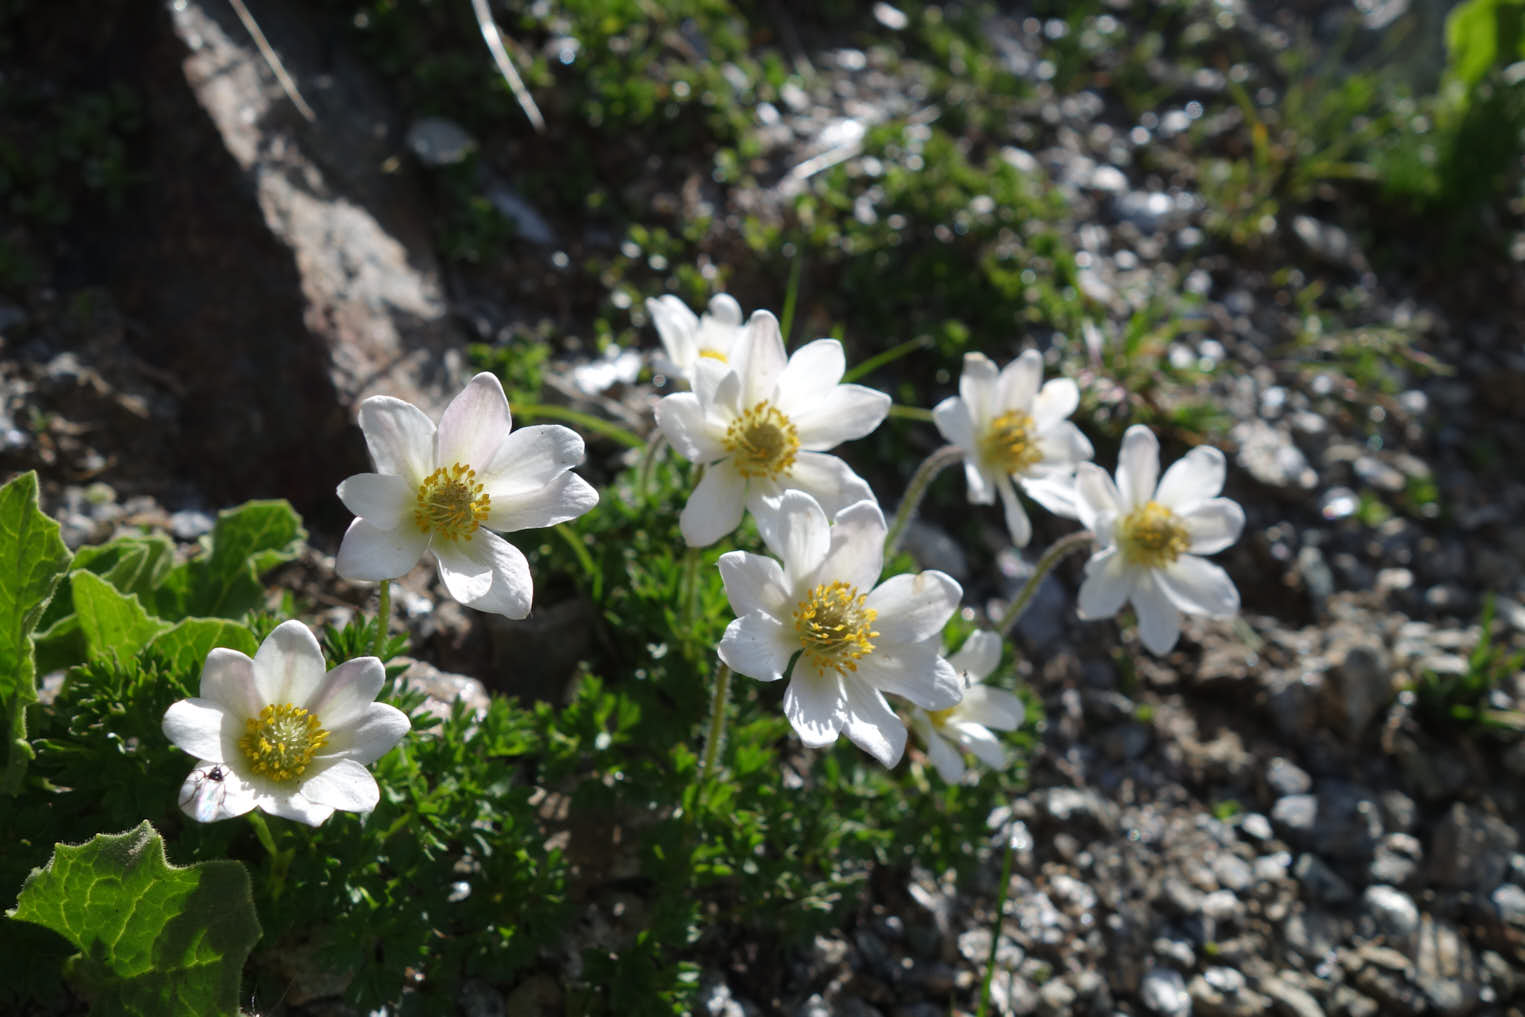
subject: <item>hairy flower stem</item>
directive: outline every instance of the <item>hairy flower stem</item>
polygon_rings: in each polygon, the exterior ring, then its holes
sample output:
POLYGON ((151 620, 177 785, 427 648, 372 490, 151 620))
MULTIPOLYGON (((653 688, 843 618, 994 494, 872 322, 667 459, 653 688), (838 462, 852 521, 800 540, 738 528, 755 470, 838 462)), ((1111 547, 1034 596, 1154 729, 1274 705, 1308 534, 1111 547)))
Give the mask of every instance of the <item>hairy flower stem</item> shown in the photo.
POLYGON ((270 856, 270 894, 273 899, 279 899, 283 891, 290 865, 294 858, 295 849, 282 850, 277 847, 263 815, 257 811, 252 811, 247 814, 247 819, 257 838, 270 856))
POLYGON ((707 730, 701 759, 696 781, 701 787, 712 774, 724 742, 729 684, 732 673, 729 667, 722 663, 718 667, 715 674, 710 722, 707 730))
POLYGON ((885 544, 885 557, 889 558, 895 553, 906 528, 923 498, 933 478, 946 467, 958 461, 963 455, 962 449, 955 445, 947 445, 936 450, 921 463, 908 484, 893 521, 888 529, 885 544))
POLYGON ((1005 634, 1020 617, 1029 604, 1043 580, 1065 556, 1077 550, 1090 547, 1094 536, 1089 530, 1081 530, 1062 538, 1049 548, 1038 561, 1033 572, 1017 596, 1012 601, 994 627, 995 632, 1005 634))
POLYGON ((665 436, 660 430, 656 430, 647 444, 639 461, 637 473, 636 496, 643 501, 648 495, 655 466, 667 444, 665 436))
POLYGON ((377 629, 373 647, 373 655, 381 659, 386 641, 390 617, 390 580, 383 579, 380 583, 377 617, 377 629))
POLYGON ((991 940, 987 963, 987 970, 983 981, 977 1017, 984 1017, 988 1010, 992 981, 995 970, 1003 920, 1005 903, 1009 887, 1013 853, 1013 836, 1008 828, 1000 881, 998 887, 991 933, 991 940))

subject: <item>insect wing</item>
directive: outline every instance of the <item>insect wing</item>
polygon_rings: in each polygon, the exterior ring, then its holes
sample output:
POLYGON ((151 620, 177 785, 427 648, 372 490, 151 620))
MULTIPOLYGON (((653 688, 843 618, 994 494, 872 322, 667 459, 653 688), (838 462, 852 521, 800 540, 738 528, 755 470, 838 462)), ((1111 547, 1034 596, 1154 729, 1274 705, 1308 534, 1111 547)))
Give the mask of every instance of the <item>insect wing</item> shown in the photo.
POLYGON ((224 782, 224 772, 219 765, 204 769, 199 767, 191 772, 182 786, 179 803, 182 811, 198 822, 208 823, 217 819, 228 790, 224 782))

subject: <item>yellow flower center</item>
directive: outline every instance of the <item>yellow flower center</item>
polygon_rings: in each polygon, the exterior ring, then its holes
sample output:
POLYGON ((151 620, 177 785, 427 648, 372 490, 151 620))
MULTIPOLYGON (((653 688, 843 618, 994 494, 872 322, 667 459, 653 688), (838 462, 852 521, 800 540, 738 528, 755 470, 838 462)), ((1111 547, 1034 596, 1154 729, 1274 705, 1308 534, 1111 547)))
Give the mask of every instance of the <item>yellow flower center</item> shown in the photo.
POLYGON ((980 455, 985 464, 998 472, 1008 475, 1020 475, 1043 458, 1037 443, 1033 419, 1030 414, 1020 410, 1014 410, 1002 414, 994 419, 979 440, 980 455))
POLYGON ((448 541, 467 539, 476 530, 489 511, 490 500, 481 483, 477 482, 474 470, 460 462, 447 467, 440 467, 420 484, 417 493, 414 518, 419 529, 448 541))
POLYGON ((246 732, 239 743, 254 773, 279 782, 298 780, 306 772, 315 754, 329 740, 329 734, 321 725, 316 716, 305 709, 289 703, 266 705, 259 715, 246 721, 246 732))
POLYGON ((708 358, 716 360, 723 364, 729 364, 728 357, 723 351, 707 348, 702 348, 697 355, 701 358, 708 358))
POLYGON ((1190 547, 1190 536, 1182 520, 1174 512, 1154 501, 1150 501, 1130 512, 1119 522, 1116 531, 1118 544, 1126 560, 1131 564, 1152 568, 1158 568, 1172 563, 1190 547))
POLYGON ((865 596, 858 593, 856 588, 840 581, 815 586, 795 608, 793 615, 796 632, 808 662, 820 670, 834 670, 839 674, 857 669, 857 661, 874 649, 873 639, 880 635, 870 627, 878 612, 865 606, 865 596))
POLYGON ((955 706, 940 710, 928 712, 928 717, 935 729, 942 729, 951 716, 959 709, 957 703, 955 706))
POLYGON ((774 477, 789 470, 794 464, 799 447, 797 429, 789 418, 766 400, 756 404, 734 419, 727 430, 724 445, 732 457, 737 471, 744 477, 774 477))

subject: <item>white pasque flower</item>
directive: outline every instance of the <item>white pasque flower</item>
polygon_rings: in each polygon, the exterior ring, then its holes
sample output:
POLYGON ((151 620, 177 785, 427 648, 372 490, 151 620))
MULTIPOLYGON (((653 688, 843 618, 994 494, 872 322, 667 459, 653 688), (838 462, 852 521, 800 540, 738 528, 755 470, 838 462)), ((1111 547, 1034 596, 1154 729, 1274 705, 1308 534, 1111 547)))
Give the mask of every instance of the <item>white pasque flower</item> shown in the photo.
POLYGON ((934 422, 946 440, 963 450, 969 500, 975 504, 992 504, 1000 495, 1010 536, 1017 546, 1025 546, 1031 538, 1031 524, 1013 486, 1014 480, 1029 496, 1054 514, 1075 518, 1073 479, 1077 465, 1093 456, 1092 445, 1068 418, 1078 406, 1078 388, 1070 378, 1058 378, 1042 383, 1042 356, 1030 349, 998 372, 995 364, 981 353, 966 353, 957 396, 946 398, 933 411, 934 422))
POLYGON ((706 358, 697 363, 692 392, 669 394, 656 405, 656 421, 670 443, 685 458, 708 467, 681 514, 680 529, 689 546, 705 546, 734 530, 747 508, 760 519, 787 489, 808 492, 832 516, 847 506, 873 497, 870 487, 840 459, 822 451, 871 432, 888 416, 890 396, 858 384, 840 384, 846 362, 840 342, 821 338, 802 347, 787 359, 777 320, 765 310, 751 316, 744 337, 732 349, 728 363, 706 358))
POLYGON ((377 581, 405 575, 427 550, 435 554, 442 583, 453 598, 470 607, 516 619, 526 617, 532 605, 533 585, 525 555, 495 532, 550 526, 579 516, 598 504, 598 492, 570 470, 584 459, 584 442, 573 430, 559 425, 537 425, 511 431, 510 408, 498 378, 486 372, 476 375, 446 408, 437 427, 414 405, 392 397, 374 396, 360 404, 359 422, 377 472, 352 475, 337 488, 340 499, 357 516, 343 537, 335 570, 346 579, 377 581))
POLYGON ((726 362, 732 348, 745 331, 742 310, 738 302, 726 293, 712 296, 705 314, 697 316, 677 297, 671 294, 647 299, 646 307, 656 327, 668 358, 682 379, 692 384, 696 363, 701 358, 714 359, 722 363, 726 362))
POLYGON ((200 823, 240 816, 255 808, 317 827, 338 810, 368 813, 379 801, 379 789, 367 766, 389 751, 410 730, 409 718, 394 706, 373 702, 385 679, 380 659, 368 656, 346 661, 327 673, 320 645, 305 624, 294 620, 282 623, 264 640, 253 658, 233 649, 216 648, 209 653, 202 672, 199 697, 174 702, 165 713, 161 727, 171 742, 199 760, 180 788, 181 809, 200 823))
POLYGON ((1244 512, 1234 501, 1219 497, 1227 471, 1223 454, 1213 447, 1195 447, 1159 477, 1159 444, 1154 434, 1142 425, 1133 425, 1124 435, 1115 482, 1100 467, 1086 462, 1078 468, 1076 490, 1080 521, 1094 534, 1098 549, 1089 560, 1079 596, 1080 617, 1093 619, 1112 616, 1129 600, 1137 613, 1143 644, 1158 655, 1171 650, 1179 635, 1181 612, 1228 618, 1238 612, 1240 600, 1232 580, 1222 568, 1198 556, 1223 550, 1237 540, 1244 526, 1244 512))
POLYGON ((841 512, 833 525, 814 498, 793 490, 782 495, 778 511, 758 518, 765 543, 781 560, 741 551, 727 552, 718 560, 727 595, 738 617, 728 626, 717 651, 723 662, 738 673, 765 681, 779 680, 797 655, 782 707, 804 744, 819 748, 834 743, 841 732, 885 765, 893 766, 903 754, 906 728, 882 696, 888 691, 928 710, 942 710, 957 704, 963 689, 957 672, 941 655, 941 631, 963 594, 958 582, 938 570, 895 576, 878 585, 887 526, 873 501, 858 502, 841 512))
POLYGON ((960 749, 970 752, 992 769, 1004 769, 1007 763, 1006 751, 992 729, 1002 731, 1016 730, 1023 722, 1025 709, 1020 698, 1013 693, 979 684, 999 665, 1002 651, 1002 637, 988 630, 980 630, 971 634, 957 652, 949 658, 949 664, 960 674, 964 687, 963 700, 950 708, 933 712, 914 707, 911 713, 911 726, 926 747, 928 756, 945 782, 955 783, 964 775, 965 765, 960 749))

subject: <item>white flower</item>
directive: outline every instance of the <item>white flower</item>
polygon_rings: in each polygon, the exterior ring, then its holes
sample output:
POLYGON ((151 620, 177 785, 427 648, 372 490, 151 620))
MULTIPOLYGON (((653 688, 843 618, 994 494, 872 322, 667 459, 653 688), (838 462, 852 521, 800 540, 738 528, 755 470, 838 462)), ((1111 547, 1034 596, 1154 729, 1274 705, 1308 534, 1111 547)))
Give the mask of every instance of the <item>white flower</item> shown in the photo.
POLYGON ((584 459, 584 442, 573 430, 556 424, 511 429, 510 409, 499 380, 488 372, 476 375, 446 409, 437 428, 416 406, 388 396, 366 398, 359 409, 359 422, 377 472, 353 475, 338 486, 339 499, 357 516, 346 532, 337 556, 336 571, 346 579, 374 581, 401 577, 429 550, 437 557, 440 578, 452 597, 469 607, 518 619, 528 615, 534 587, 524 554, 493 532, 550 526, 579 516, 598 504, 597 491, 570 470, 584 459))
POLYGON ((1178 639, 1181 612, 1228 618, 1239 610, 1239 594, 1224 569, 1197 556, 1222 550, 1237 540, 1244 526, 1244 513, 1234 501, 1219 497, 1225 478, 1225 457, 1214 447, 1196 447, 1159 477, 1159 442, 1145 426, 1135 425, 1125 433, 1115 481, 1094 464, 1082 464, 1077 474, 1077 506, 1082 523, 1094 533, 1098 549, 1086 565, 1086 576, 1078 596, 1081 618, 1109 618, 1130 600, 1138 616, 1141 637, 1146 647, 1158 655, 1168 652, 1178 639))
POLYGON ((733 671, 764 681, 778 681, 798 654, 783 702, 785 714, 805 744, 817 748, 832 744, 841 732, 888 767, 894 765, 903 753, 907 730, 882 696, 887 691, 929 710, 944 710, 958 702, 962 690, 958 674, 940 654, 940 633, 961 599, 961 587, 945 573, 933 571, 895 576, 876 586, 881 571, 886 527, 878 506, 869 500, 847 507, 831 525, 820 505, 807 494, 791 491, 781 496, 778 511, 758 518, 765 544, 783 561, 737 550, 720 556, 719 565, 729 601, 738 616, 727 628, 717 652, 733 671))
POLYGON ((705 314, 699 318, 677 296, 667 295, 646 300, 646 307, 656 327, 668 358, 680 377, 691 384, 699 358, 709 358, 725 364, 733 347, 745 331, 741 307, 733 297, 723 293, 712 296, 705 314))
POLYGON ((764 310, 753 313, 743 338, 732 350, 728 364, 707 358, 698 363, 692 392, 667 395, 656 406, 656 419, 668 441, 685 458, 708 467, 680 516, 680 528, 689 546, 706 546, 735 529, 747 508, 760 520, 785 490, 796 489, 812 495, 830 516, 860 500, 873 500, 870 487, 841 460, 822 451, 872 432, 887 416, 891 400, 886 394, 860 385, 839 384, 846 366, 841 344, 831 338, 812 341, 787 358, 776 318, 764 310))
POLYGON ((348 660, 327 673, 319 644, 307 627, 295 620, 282 623, 263 641, 254 658, 227 648, 212 649, 203 668, 199 697, 178 701, 166 711, 161 727, 170 741, 199 760, 181 787, 180 804, 186 814, 203 823, 240 816, 254 809, 317 826, 338 810, 368 813, 379 801, 379 788, 366 766, 387 753, 411 728, 402 711, 374 700, 384 681, 384 668, 376 656, 348 660))
POLYGON ((979 684, 993 672, 1000 661, 1002 646, 1001 637, 987 629, 972 633, 948 662, 961 676, 964 687, 963 699, 951 708, 930 713, 920 708, 912 708, 911 726, 926 747, 929 758, 945 781, 955 783, 964 775, 965 767, 960 748, 973 754, 992 769, 1004 769, 1007 762, 1005 750, 992 730, 1015 730, 1021 726, 1025 712, 1021 698, 1009 692, 979 684))
POLYGON ((969 498, 975 504, 992 504, 999 493, 1012 541, 1022 547, 1031 539, 1031 525, 1013 486, 1014 479, 1029 496, 1053 513, 1074 518, 1073 476, 1078 464, 1094 455, 1091 444, 1068 418, 1078 405, 1078 389, 1072 380, 1060 377, 1042 384, 1042 357, 1036 350, 1029 350, 999 372, 992 361, 979 352, 966 354, 959 385, 960 395, 947 398, 933 410, 934 422, 946 440, 963 450, 969 498))

